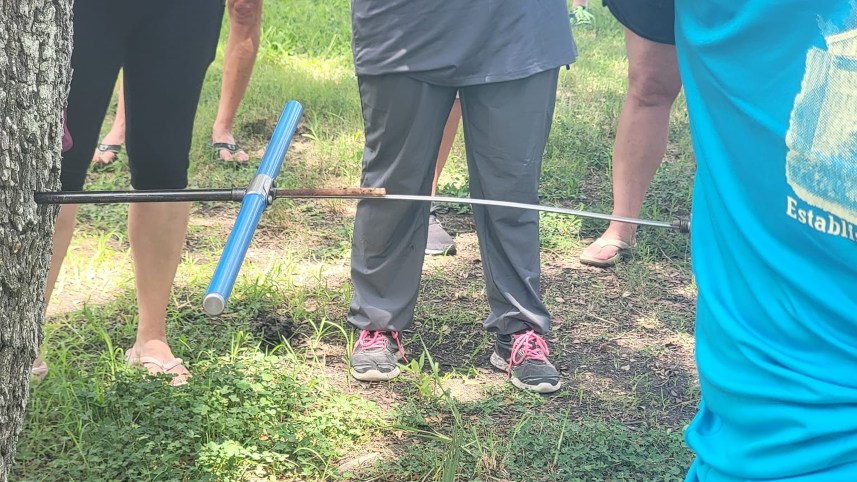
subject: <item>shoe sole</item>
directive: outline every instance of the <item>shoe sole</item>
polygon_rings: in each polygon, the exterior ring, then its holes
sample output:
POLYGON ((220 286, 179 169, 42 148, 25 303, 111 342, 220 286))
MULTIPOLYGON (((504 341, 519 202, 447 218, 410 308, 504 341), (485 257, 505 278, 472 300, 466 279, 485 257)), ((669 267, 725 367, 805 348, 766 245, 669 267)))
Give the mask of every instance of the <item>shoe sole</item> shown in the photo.
POLYGON ((144 361, 140 355, 132 347, 125 350, 125 361, 128 366, 141 370, 150 374, 162 373, 168 375, 173 375, 169 383, 170 385, 175 387, 187 385, 192 375, 180 359, 176 358, 170 361, 178 360, 178 364, 165 369, 166 363, 161 363, 149 360, 144 361), (185 369, 186 373, 175 373, 167 371, 177 366, 181 366, 185 369), (151 364, 161 369, 161 372, 152 372, 144 365, 151 364))
POLYGON ((456 249, 454 246, 449 248, 441 250, 437 249, 425 249, 425 254, 430 256, 445 255, 451 256, 456 254, 456 249))
POLYGON ((615 255, 612 257, 604 260, 600 260, 596 258, 586 258, 582 257, 579 259, 581 264, 588 266, 596 267, 601 268, 605 268, 612 267, 618 264, 624 260, 621 255, 615 255))
POLYGON ((582 253, 579 257, 580 264, 601 268, 606 268, 615 266, 620 263, 630 260, 634 255, 635 246, 631 246, 627 248, 622 248, 618 247, 618 252, 613 256, 609 258, 603 259, 588 256, 582 253))
MULTIPOLYGON (((543 394, 555 392, 561 388, 561 381, 558 381, 556 385, 545 382, 534 385, 529 385, 524 383, 519 379, 513 375, 511 379, 512 384, 518 388, 543 394)), ((493 352, 490 358, 490 361, 493 366, 501 370, 508 372, 509 364, 501 357, 494 352, 493 352)))
POLYGON ((396 366, 392 371, 384 373, 378 370, 369 370, 363 373, 357 372, 353 367, 350 371, 352 377, 360 381, 370 382, 375 381, 388 381, 396 377, 400 374, 400 369, 396 366))

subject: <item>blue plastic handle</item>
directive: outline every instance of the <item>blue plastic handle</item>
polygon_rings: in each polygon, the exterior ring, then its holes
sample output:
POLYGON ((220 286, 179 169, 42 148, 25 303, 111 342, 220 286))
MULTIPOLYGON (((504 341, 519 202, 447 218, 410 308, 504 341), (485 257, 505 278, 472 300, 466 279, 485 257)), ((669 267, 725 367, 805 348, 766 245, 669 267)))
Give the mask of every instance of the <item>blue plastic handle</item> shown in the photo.
POLYGON ((224 310, 251 241, 263 211, 267 208, 269 190, 273 181, 277 177, 303 111, 301 104, 296 101, 289 101, 286 105, 272 135, 259 167, 242 201, 242 205, 209 286, 203 301, 203 310, 212 315, 220 315, 224 310))

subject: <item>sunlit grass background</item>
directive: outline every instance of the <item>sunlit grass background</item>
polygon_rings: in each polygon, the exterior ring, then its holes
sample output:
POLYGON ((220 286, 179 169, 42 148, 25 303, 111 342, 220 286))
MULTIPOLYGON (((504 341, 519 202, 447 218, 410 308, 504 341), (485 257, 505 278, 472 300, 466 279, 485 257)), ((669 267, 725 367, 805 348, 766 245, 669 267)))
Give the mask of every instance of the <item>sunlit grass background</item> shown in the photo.
MULTIPOLYGON (((542 216, 543 292, 556 321, 551 341, 565 387, 557 396, 545 397, 518 392, 486 363, 493 341, 479 326, 486 312, 474 232, 467 210, 453 205, 444 218, 463 250, 457 257, 427 260, 416 325, 405 337, 410 358, 400 379, 386 386, 362 385, 349 379, 346 358, 354 336, 343 319, 350 294, 348 279, 353 203, 349 201, 277 201, 264 216, 226 314, 215 319, 201 312, 201 299, 238 208, 204 202, 196 206, 168 317, 171 344, 195 374, 189 386, 174 388, 123 365, 122 350, 133 343, 136 321, 132 268, 125 231, 127 206, 85 206, 49 310, 43 354, 52 370, 46 380, 33 386, 13 481, 213 481, 374 480, 397 481, 681 481, 691 458, 680 436, 699 399, 691 356, 695 289, 689 273, 687 236, 664 231, 640 230, 638 256, 628 264, 605 271, 582 267, 576 261, 585 239, 599 235, 604 223, 556 215, 542 216)), ((236 135, 252 155, 261 153, 287 100, 297 99, 306 107, 302 123, 278 180, 278 187, 358 186, 363 128, 350 48, 349 1, 272 0, 265 3, 263 40, 251 86, 240 111, 236 135)), ((626 61, 621 29, 601 6, 593 5, 596 28, 575 31, 582 57, 561 76, 554 126, 545 158, 541 192, 542 203, 609 212, 612 140, 624 93, 626 61)), ((674 107, 669 153, 650 190, 642 216, 661 219, 688 212, 694 167, 683 100, 674 107)), ((225 21, 220 53, 209 71, 198 114, 192 156, 191 187, 246 186, 256 167, 217 163, 207 144, 219 96, 223 44, 229 28, 225 21)), ((461 135, 439 184, 441 195, 467 196, 467 177, 461 135)), ((88 189, 127 189, 127 162, 90 174, 88 189)))

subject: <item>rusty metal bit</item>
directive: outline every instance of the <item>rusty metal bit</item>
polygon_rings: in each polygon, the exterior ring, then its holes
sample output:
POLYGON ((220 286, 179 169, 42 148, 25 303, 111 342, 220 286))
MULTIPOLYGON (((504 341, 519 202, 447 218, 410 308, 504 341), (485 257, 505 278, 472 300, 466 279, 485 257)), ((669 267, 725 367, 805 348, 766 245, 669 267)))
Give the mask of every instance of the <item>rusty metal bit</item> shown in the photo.
POLYGON ((357 198, 380 197, 386 196, 386 190, 383 188, 377 188, 348 187, 344 188, 316 188, 294 189, 282 189, 276 188, 271 191, 274 198, 357 198))

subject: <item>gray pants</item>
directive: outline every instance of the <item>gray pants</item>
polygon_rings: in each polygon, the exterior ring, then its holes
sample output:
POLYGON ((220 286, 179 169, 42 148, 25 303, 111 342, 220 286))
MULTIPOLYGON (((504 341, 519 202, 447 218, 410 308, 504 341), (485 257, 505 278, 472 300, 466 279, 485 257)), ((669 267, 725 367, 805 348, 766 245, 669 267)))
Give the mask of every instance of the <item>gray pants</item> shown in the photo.
MULTIPOLYGON (((358 77, 366 137, 361 186, 382 187, 390 194, 430 194, 435 166, 444 126, 457 92, 460 91, 471 197, 536 204, 542 157, 550 130, 556 94, 558 68, 518 80, 457 88, 427 84, 403 74, 358 77)), ((427 236, 430 202, 362 200, 358 203, 352 242, 351 276, 354 290, 347 320, 360 329, 402 331, 411 325, 419 288, 427 236)), ((550 328, 550 317, 540 298, 539 214, 535 211, 499 207, 473 206, 490 311, 484 323, 488 330, 508 335, 528 328, 544 334, 550 328)))

